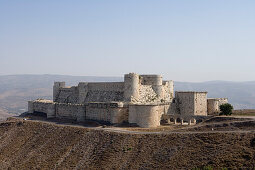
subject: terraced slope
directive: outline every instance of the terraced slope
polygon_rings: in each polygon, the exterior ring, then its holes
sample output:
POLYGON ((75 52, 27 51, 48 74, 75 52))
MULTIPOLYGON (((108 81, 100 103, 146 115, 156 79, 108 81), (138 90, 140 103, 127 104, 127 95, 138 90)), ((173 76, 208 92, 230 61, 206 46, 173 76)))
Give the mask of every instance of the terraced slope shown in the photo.
POLYGON ((214 167, 227 167, 234 168, 238 167, 247 168, 254 168, 255 162, 254 158, 255 154, 255 133, 251 131, 228 132, 214 133, 193 133, 182 132, 174 133, 143 134, 110 132, 102 129, 98 130, 81 127, 57 125, 52 123, 48 123, 32 121, 11 120, 0 124, 0 169, 12 168, 17 169, 119 169, 191 169, 195 167, 201 167, 206 165, 210 165, 214 167))

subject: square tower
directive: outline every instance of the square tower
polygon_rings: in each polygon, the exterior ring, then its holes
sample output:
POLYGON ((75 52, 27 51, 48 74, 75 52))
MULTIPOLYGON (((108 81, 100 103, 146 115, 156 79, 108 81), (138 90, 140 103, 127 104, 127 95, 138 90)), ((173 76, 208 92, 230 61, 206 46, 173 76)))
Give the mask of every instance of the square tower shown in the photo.
POLYGON ((175 96, 177 103, 177 107, 181 115, 190 116, 207 116, 207 92, 201 92, 185 91, 179 92, 181 91, 176 91, 175 96))

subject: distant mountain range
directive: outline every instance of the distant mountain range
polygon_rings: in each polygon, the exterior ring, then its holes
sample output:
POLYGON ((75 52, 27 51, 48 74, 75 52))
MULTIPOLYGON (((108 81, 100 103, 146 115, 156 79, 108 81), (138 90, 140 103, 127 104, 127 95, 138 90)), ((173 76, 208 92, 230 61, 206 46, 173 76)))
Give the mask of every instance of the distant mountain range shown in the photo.
MULTIPOLYGON (((104 81, 109 82, 123 81, 123 78, 119 77, 106 77, 84 76, 77 76, 55 75, 10 75, 6 76, 0 76, 0 109, 5 110, 10 113, 19 114, 27 110, 27 101, 39 98, 52 99, 52 88, 54 81, 65 81, 67 85, 76 85, 80 82, 100 82, 104 81)), ((234 105, 235 109, 255 109, 255 81, 247 82, 240 82, 218 81, 211 81, 207 82, 196 83, 182 82, 175 82, 175 91, 183 91, 187 90, 196 91, 208 91, 208 97, 229 97, 229 102, 234 105)))

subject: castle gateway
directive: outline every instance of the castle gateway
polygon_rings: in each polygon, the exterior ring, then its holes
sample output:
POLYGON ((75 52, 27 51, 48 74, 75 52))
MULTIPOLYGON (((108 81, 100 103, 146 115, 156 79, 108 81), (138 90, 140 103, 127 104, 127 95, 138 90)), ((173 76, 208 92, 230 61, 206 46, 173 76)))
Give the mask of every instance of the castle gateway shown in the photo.
POLYGON ((160 122, 164 120, 168 121, 173 120, 176 124, 177 118, 182 122, 180 123, 188 122, 188 124, 195 123, 197 117, 201 117, 219 112, 219 104, 227 103, 227 99, 223 99, 219 98, 215 99, 207 99, 207 92, 178 91, 174 93, 174 86, 173 81, 163 81, 161 75, 140 75, 133 73, 124 75, 124 82, 98 82, 94 83, 80 82, 78 86, 66 87, 64 82, 55 82, 53 88, 53 101, 40 99, 28 102, 28 112, 31 113, 37 112, 46 113, 48 118, 66 118, 82 122, 86 120, 92 120, 108 122, 114 124, 119 124, 125 122, 143 127, 155 127, 160 126, 160 122))

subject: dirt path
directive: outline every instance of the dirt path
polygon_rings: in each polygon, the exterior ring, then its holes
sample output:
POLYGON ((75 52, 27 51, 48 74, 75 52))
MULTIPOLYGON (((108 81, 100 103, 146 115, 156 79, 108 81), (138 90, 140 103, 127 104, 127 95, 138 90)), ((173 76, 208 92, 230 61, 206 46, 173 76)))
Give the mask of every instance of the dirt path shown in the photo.
MULTIPOLYGON (((57 126, 67 126, 79 128, 84 128, 96 130, 111 132, 119 133, 132 134, 204 134, 211 133, 209 134, 222 133, 255 133, 255 129, 253 130, 225 130, 221 131, 215 130, 197 131, 180 131, 183 130, 187 130, 191 129, 195 127, 197 128, 206 126, 207 125, 213 125, 211 124, 205 124, 197 125, 189 127, 180 128, 180 129, 161 131, 148 131, 130 130, 122 128, 116 127, 102 127, 104 126, 94 127, 85 126, 78 124, 65 123, 57 122, 52 122, 44 120, 24 120, 26 121, 41 122, 46 123, 53 124, 57 126)), ((237 122, 239 123, 253 121, 255 120, 247 120, 245 121, 240 121, 226 122, 212 123, 215 124, 232 123, 237 122)), ((20 119, 22 118, 18 118, 16 119, 20 119)))

